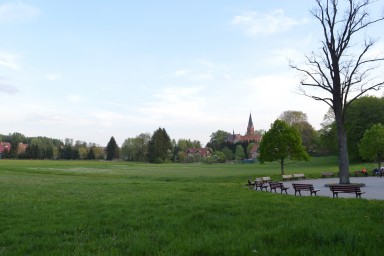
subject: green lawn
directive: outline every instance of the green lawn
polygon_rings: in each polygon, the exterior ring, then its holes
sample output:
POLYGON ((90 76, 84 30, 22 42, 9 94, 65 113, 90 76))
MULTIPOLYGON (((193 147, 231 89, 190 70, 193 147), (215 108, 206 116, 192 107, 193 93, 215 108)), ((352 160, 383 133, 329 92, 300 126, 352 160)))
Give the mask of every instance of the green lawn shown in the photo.
MULTIPOLYGON (((0 255, 381 255, 384 249, 384 202, 375 200, 315 197, 299 197, 249 190, 244 186, 248 178, 270 176, 275 179, 281 178, 278 164, 220 164, 215 165, 193 164, 175 164, 155 165, 120 162, 68 161, 22 161, 0 160, 0 255)), ((337 158, 316 158, 309 162, 292 164, 286 167, 286 173, 304 173, 309 177, 319 177, 322 171, 337 171, 337 158)), ((351 168, 351 172, 364 166, 370 171, 375 166, 355 164, 351 168)))

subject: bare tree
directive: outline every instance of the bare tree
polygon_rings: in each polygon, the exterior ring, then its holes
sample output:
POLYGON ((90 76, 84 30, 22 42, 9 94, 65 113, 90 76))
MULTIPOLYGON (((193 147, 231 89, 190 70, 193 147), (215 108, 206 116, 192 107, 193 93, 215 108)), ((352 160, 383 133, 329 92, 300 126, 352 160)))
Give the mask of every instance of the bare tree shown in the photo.
POLYGON ((316 0, 316 7, 310 12, 320 23, 322 27, 323 38, 321 41, 321 49, 316 53, 305 56, 306 64, 302 67, 290 62, 290 67, 298 71, 303 75, 299 88, 301 93, 316 100, 323 101, 331 107, 334 113, 337 127, 339 160, 339 170, 340 184, 349 184, 349 164, 346 135, 344 127, 344 118, 348 105, 362 95, 369 91, 376 90, 380 90, 384 85, 384 78, 382 73, 378 72, 379 64, 384 60, 384 56, 373 56, 370 51, 375 43, 374 39, 365 37, 365 33, 367 28, 384 19, 383 14, 376 18, 370 18, 368 7, 372 6, 375 0, 316 0), (321 93, 309 93, 308 88, 312 88, 314 92, 320 89, 321 93), (362 44, 360 47, 356 43, 361 40, 362 44))

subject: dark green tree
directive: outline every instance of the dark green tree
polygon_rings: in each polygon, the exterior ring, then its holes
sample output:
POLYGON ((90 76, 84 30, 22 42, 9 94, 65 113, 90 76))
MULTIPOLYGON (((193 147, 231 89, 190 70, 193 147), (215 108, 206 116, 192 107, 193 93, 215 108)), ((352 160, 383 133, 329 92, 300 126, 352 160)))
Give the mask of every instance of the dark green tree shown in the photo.
POLYGON ((359 145, 359 151, 362 158, 366 160, 375 161, 378 163, 378 167, 380 170, 381 164, 382 160, 383 162, 384 156, 384 125, 380 124, 374 124, 370 129, 366 130, 361 141, 359 145))
POLYGON ((119 148, 113 136, 112 136, 110 140, 107 145, 106 150, 106 160, 111 161, 119 158, 119 148))
POLYGON ((290 126, 284 121, 280 120, 276 120, 271 126, 270 130, 265 133, 260 144, 259 151, 259 158, 260 163, 276 161, 280 163, 281 173, 284 176, 284 166, 287 159, 299 161, 309 161, 309 156, 302 144, 301 138, 299 133, 296 128, 290 126))
POLYGON ((348 152, 351 160, 358 161, 360 160, 359 149, 358 145, 363 137, 365 131, 374 125, 380 123, 384 124, 384 98, 379 98, 372 96, 366 96, 358 99, 353 102, 348 108, 347 113, 346 111, 345 127, 347 135, 348 145, 348 152))
POLYGON ((151 163, 161 163, 165 162, 169 160, 172 154, 172 145, 171 140, 166 131, 164 128, 158 128, 153 134, 148 144, 148 161, 151 163))
POLYGON ((226 143, 228 136, 232 135, 228 132, 221 130, 219 130, 211 134, 210 139, 211 140, 207 143, 207 147, 211 148, 214 151, 219 150, 219 151, 223 149, 226 143))

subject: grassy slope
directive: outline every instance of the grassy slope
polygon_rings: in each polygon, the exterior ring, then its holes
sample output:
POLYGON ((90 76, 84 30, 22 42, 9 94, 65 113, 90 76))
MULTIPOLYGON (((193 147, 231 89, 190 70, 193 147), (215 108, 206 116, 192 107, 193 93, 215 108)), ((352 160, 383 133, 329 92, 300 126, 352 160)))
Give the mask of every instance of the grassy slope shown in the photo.
MULTIPOLYGON (((253 254, 268 255, 378 255, 384 250, 384 202, 371 200, 339 199, 316 197, 296 197, 249 190, 244 187, 246 180, 258 176, 280 177, 277 164, 257 165, 183 165, 179 164, 159 165, 137 164, 117 162, 43 161, 10 161, 0 160, 0 255, 177 255, 248 255, 253 254)), ((318 177, 322 171, 336 171, 335 158, 319 158, 307 163, 293 164, 286 167, 287 174, 303 172, 308 176, 318 177)), ((350 168, 360 169, 360 164, 350 168)), ((374 166, 366 166, 369 171, 374 166)))

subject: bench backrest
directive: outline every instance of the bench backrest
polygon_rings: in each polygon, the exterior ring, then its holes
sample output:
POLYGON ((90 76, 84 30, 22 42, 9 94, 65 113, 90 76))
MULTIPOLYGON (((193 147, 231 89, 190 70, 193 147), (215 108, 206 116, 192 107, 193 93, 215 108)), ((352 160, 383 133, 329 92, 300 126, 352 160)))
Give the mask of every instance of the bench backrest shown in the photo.
POLYGON ((262 181, 265 181, 263 182, 267 181, 271 181, 271 178, 269 177, 262 177, 262 179, 261 177, 262 181))
POLYGON ((299 174, 293 174, 293 176, 294 178, 305 177, 303 173, 299 174))
POLYGON ((314 190, 314 188, 312 184, 301 184, 293 183, 292 185, 296 191, 296 189, 299 189, 303 190, 305 189, 310 190, 314 190))
POLYGON ((272 188, 277 187, 281 187, 283 184, 279 182, 269 182, 270 187, 272 188))
POLYGON ((331 185, 329 186, 331 190, 331 191, 336 192, 355 192, 360 193, 361 191, 360 187, 359 186, 351 185, 331 185))

